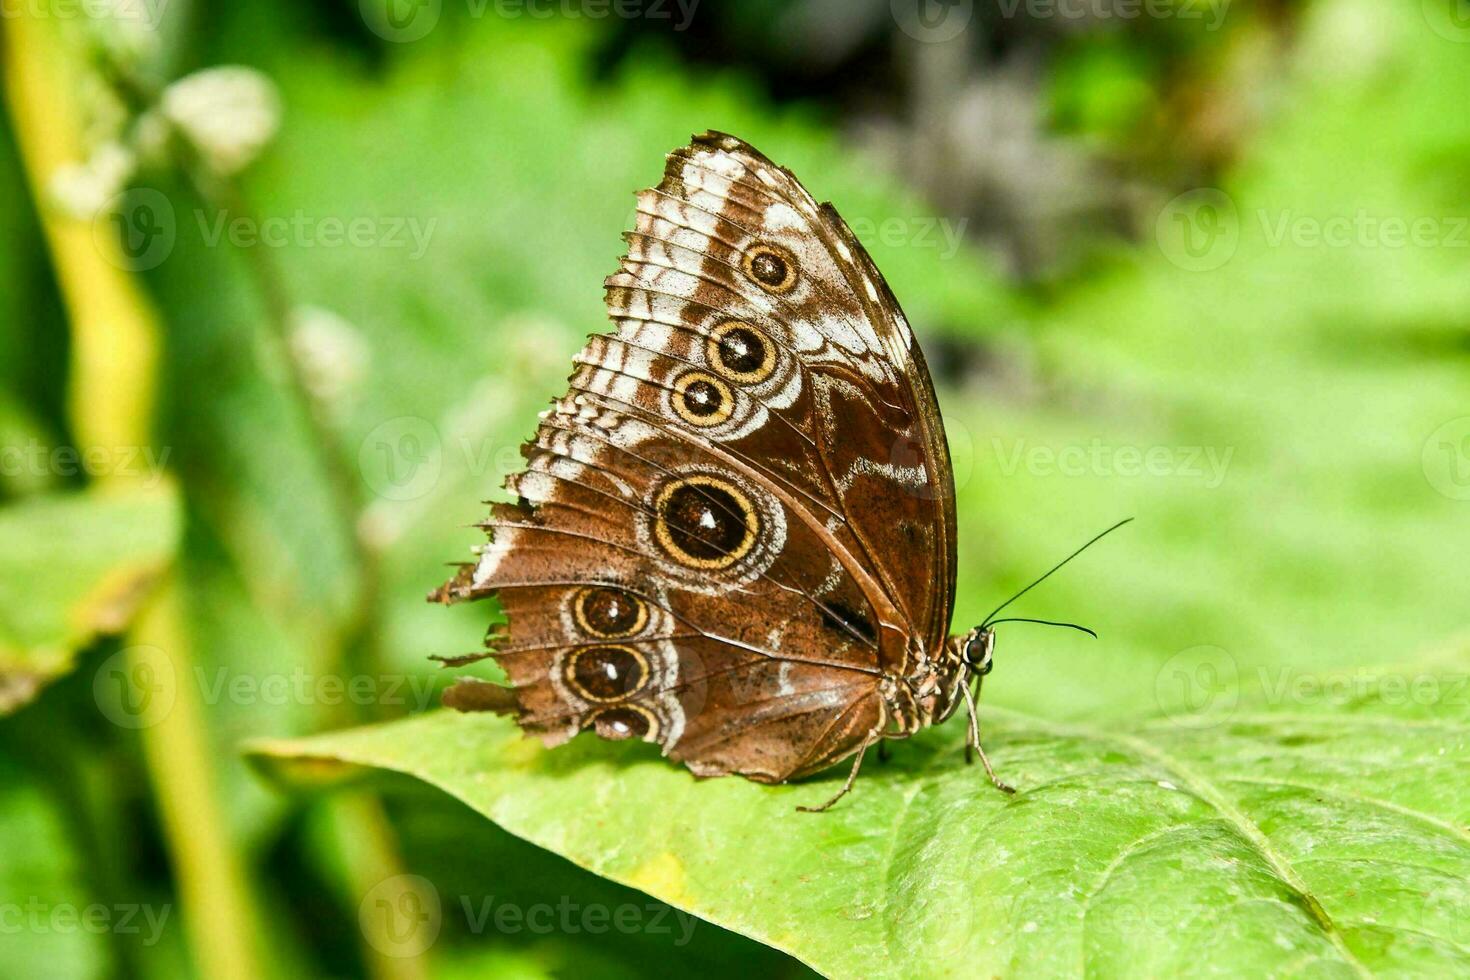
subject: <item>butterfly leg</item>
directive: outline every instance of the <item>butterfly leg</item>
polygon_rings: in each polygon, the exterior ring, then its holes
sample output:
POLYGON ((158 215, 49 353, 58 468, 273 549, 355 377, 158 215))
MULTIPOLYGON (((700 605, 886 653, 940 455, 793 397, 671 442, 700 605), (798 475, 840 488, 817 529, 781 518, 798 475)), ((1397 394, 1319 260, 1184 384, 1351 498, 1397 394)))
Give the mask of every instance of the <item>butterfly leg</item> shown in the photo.
POLYGON ((965 699, 968 715, 968 728, 966 744, 966 757, 969 762, 971 747, 977 753, 989 778, 996 788, 1009 795, 1015 794, 1016 790, 998 778, 981 744, 978 723, 978 713, 974 696, 967 685, 963 685, 962 689, 965 699))
POLYGON ((877 744, 877 749, 878 759, 880 763, 885 763, 889 760, 890 756, 886 741, 880 740, 877 744))
POLYGON ((868 748, 881 738, 881 729, 875 729, 870 731, 856 754, 854 763, 842 788, 832 797, 821 805, 816 807, 800 806, 795 807, 798 811, 811 813, 827 811, 850 791, 859 772, 865 754, 868 748))

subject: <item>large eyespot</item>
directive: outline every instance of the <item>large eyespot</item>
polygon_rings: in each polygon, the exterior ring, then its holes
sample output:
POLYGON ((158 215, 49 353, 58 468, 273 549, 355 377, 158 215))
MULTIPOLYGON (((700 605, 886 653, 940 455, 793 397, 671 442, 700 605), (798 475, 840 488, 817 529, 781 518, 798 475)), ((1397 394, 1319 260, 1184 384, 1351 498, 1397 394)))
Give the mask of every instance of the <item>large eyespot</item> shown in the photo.
POLYGON ((768 243, 759 243, 746 250, 742 258, 742 267, 746 274, 764 290, 771 293, 782 294, 789 292, 796 285, 797 271, 795 259, 787 249, 768 243))
POLYGON ((620 701, 636 694, 646 686, 651 675, 647 660, 641 652, 631 647, 618 645, 575 648, 564 663, 563 677, 576 694, 589 701, 604 703, 620 701))
POLYGON ((654 510, 654 531, 659 545, 673 560, 688 567, 717 570, 730 567, 750 552, 757 540, 760 529, 760 519, 749 498, 731 483, 712 476, 695 475, 679 478, 669 483, 657 494, 654 510))
POLYGON ((643 630, 649 619, 648 607, 642 600, 619 589, 608 587, 590 587, 578 592, 572 604, 573 614, 577 625, 583 633, 597 638, 618 639, 634 636, 643 630))
POLYGON ((698 427, 713 427, 729 420, 734 411, 734 396, 728 384, 714 375, 699 371, 689 371, 677 378, 674 383, 671 399, 674 409, 686 422, 698 427))
POLYGON ((648 710, 636 705, 622 705, 601 710, 591 718, 590 723, 599 737, 611 740, 623 740, 631 738, 642 738, 649 741, 656 741, 659 728, 657 720, 648 710))
POLYGON ((707 361, 712 368, 734 381, 751 384, 759 383, 769 377, 774 370, 776 362, 775 347, 763 332, 746 322, 739 320, 728 320, 715 327, 707 341, 707 361))

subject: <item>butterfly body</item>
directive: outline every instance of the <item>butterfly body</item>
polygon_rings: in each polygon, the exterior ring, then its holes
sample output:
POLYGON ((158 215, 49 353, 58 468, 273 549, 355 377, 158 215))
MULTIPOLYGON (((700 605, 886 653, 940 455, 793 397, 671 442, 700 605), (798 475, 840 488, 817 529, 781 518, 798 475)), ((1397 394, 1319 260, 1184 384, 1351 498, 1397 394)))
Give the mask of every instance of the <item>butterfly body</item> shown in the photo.
POLYGON ((924 359, 896 301, 860 243, 830 205, 817 204, 793 176, 735 137, 710 132, 669 155, 662 182, 641 194, 628 254, 604 286, 613 333, 594 335, 576 358, 567 393, 544 412, 536 436, 522 448, 528 466, 506 482, 517 501, 492 506, 489 545, 431 598, 446 602, 495 595, 507 618, 486 641, 513 686, 510 697, 462 682, 445 697, 452 706, 501 709, 550 746, 589 729, 605 738, 645 738, 701 776, 735 774, 776 783, 818 772, 884 738, 903 738, 951 717, 983 670, 973 655, 976 636, 949 637, 955 574, 954 488, 943 428, 924 359))

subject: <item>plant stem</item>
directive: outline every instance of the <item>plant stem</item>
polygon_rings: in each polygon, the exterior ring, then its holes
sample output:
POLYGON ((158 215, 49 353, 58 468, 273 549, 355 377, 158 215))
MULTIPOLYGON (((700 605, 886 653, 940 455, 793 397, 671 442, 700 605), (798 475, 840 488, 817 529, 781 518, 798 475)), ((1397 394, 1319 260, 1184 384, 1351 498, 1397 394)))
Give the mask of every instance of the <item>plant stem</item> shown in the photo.
MULTIPOLYGON (((59 21, 32 10, 5 20, 3 34, 6 96, 22 158, 52 258, 72 334, 68 406, 74 434, 80 449, 138 447, 150 443, 160 332, 158 318, 125 267, 122 255, 104 236, 94 236, 91 223, 64 217, 46 206, 50 178, 62 166, 83 159, 82 125, 75 97, 78 76, 59 21)), ((213 752, 193 676, 193 659, 175 574, 168 575, 138 622, 132 640, 161 647, 173 668, 175 704, 160 723, 139 732, 179 884, 194 958, 202 975, 225 980, 253 980, 264 975, 257 957, 255 918, 244 873, 219 802, 211 759, 213 752)), ((120 473, 106 478, 114 483, 136 478, 120 473)))

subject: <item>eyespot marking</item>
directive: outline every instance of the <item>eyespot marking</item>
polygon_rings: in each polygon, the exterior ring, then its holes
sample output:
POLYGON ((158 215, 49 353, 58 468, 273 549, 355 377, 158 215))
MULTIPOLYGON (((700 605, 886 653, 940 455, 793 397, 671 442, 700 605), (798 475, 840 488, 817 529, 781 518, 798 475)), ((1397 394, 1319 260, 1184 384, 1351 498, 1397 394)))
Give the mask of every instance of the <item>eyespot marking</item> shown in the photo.
POLYGON ((600 703, 618 702, 634 696, 648 684, 651 674, 647 658, 638 650, 630 646, 611 645, 576 648, 572 650, 563 667, 563 678, 576 694, 588 701, 600 703))
POLYGON ((714 375, 701 371, 688 371, 675 380, 670 400, 677 414, 685 421, 694 426, 704 428, 716 426, 729 420, 734 412, 734 395, 728 384, 714 375))
POLYGON ((651 712, 637 705, 620 705, 616 707, 602 709, 592 716, 588 723, 600 737, 610 740, 623 740, 631 738, 641 738, 647 741, 657 741, 659 729, 658 722, 651 712))
POLYGON ((794 257, 784 247, 762 242, 748 248, 742 258, 742 267, 745 273, 765 291, 775 294, 785 294, 793 289, 797 280, 797 269, 794 257))
POLYGON ((762 382, 774 372, 776 361, 775 347, 762 331, 742 320, 727 320, 714 328, 707 341, 706 353, 707 361, 712 368, 733 381, 750 384, 762 382))
POLYGON ((649 617, 648 605, 641 599, 616 588, 599 586, 586 588, 577 593, 572 605, 573 614, 577 627, 588 636, 605 639, 622 639, 637 635, 646 627, 649 617))
POLYGON ((658 492, 654 508, 654 532, 660 548, 677 563, 693 568, 718 570, 730 567, 748 554, 756 543, 760 530, 760 519, 748 496, 731 483, 710 475, 690 475, 671 481, 658 492))

